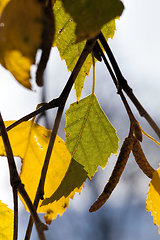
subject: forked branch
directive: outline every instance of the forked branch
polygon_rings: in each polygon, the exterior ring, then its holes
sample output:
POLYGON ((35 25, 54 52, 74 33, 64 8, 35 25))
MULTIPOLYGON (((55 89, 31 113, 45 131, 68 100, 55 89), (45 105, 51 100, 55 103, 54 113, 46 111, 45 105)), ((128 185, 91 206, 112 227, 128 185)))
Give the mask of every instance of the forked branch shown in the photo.
MULTIPOLYGON (((95 44, 97 37, 94 37, 96 38, 87 41, 85 46, 73 70, 61 94, 59 98, 60 102, 55 120, 52 131, 47 151, 44 163, 41 174, 41 176, 35 198, 34 203, 35 208, 37 209, 40 199, 43 199, 44 191, 44 185, 48 168, 49 163, 52 151, 59 126, 62 116, 64 108, 66 102, 73 85, 87 57, 92 50, 95 44)), ((25 240, 29 240, 31 234, 33 223, 32 218, 30 218, 28 226, 26 233, 25 240)))
POLYGON ((16 203, 15 210, 16 210, 15 214, 15 218, 14 222, 16 225, 15 224, 14 229, 16 231, 14 234, 14 239, 16 240, 18 233, 17 234, 18 228, 17 223, 18 225, 17 217, 18 219, 17 210, 17 191, 18 191, 24 200, 31 213, 33 219, 34 219, 36 227, 38 234, 40 240, 45 240, 44 231, 48 229, 46 225, 41 222, 33 205, 26 191, 25 190, 24 186, 22 183, 17 171, 16 166, 14 159, 12 150, 8 136, 1 114, 0 115, 0 129, 4 145, 8 161, 10 176, 10 182, 13 189, 14 199, 15 199, 14 202, 16 203))
POLYGON ((99 39, 106 52, 107 55, 113 68, 118 81, 119 87, 121 87, 125 92, 133 103, 139 112, 140 115, 146 119, 149 124, 158 136, 160 139, 160 130, 156 123, 155 122, 147 112, 136 97, 133 93, 132 89, 131 88, 128 84, 126 80, 123 76, 118 65, 112 52, 107 42, 102 33, 99 34, 99 39))
POLYGON ((113 81, 117 89, 117 92, 120 96, 126 110, 129 118, 130 122, 132 128, 131 128, 134 132, 136 136, 139 141, 142 141, 142 134, 141 129, 136 119, 133 114, 131 109, 124 95, 122 90, 116 77, 110 65, 101 48, 97 41, 96 43, 96 48, 103 60, 106 66, 113 81))

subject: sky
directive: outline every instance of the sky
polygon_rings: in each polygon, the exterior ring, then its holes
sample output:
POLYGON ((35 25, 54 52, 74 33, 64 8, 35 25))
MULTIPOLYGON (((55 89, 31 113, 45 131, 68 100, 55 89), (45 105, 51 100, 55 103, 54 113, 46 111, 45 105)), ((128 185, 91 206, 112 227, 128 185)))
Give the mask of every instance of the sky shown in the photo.
MULTIPOLYGON (((159 14, 160 4, 159 0, 133 0, 124 0, 125 10, 120 20, 117 20, 117 29, 114 38, 109 40, 109 44, 114 54, 121 69, 129 84, 133 89, 135 94, 159 125, 160 123, 160 111, 159 113, 160 97, 159 91, 160 87, 160 69, 159 65, 160 47, 160 21, 159 14)), ((15 120, 34 110, 36 106, 41 100, 41 89, 35 86, 34 91, 30 91, 25 89, 18 83, 14 79, 9 72, 0 67, 0 110, 4 120, 15 120)), ((111 119, 121 140, 127 133, 126 126, 122 126, 123 119, 127 125, 128 119, 114 87, 106 72, 105 68, 102 63, 97 63, 96 68, 96 93, 102 107, 111 119), (115 110, 115 114, 112 116, 111 111, 115 110), (106 77, 108 82, 106 84, 106 77)), ((114 214, 120 208, 119 212, 126 209, 122 205, 131 195, 133 198, 133 206, 136 201, 140 202, 145 201, 149 181, 145 178, 130 161, 127 166, 126 173, 131 165, 135 167, 130 173, 126 174, 109 203, 114 214), (127 191, 130 192, 130 186, 126 186, 125 182, 133 174, 138 174, 138 180, 133 179, 137 186, 132 186, 134 194, 127 195, 127 191), (135 191, 138 184, 139 190, 135 191)), ((66 68, 65 62, 60 60, 57 49, 53 49, 47 69, 46 78, 47 76, 47 101, 58 96, 69 76, 69 74, 66 68)), ((0 199, 12 208, 12 196, 8 180, 8 170, 6 161, 3 158, 0 173, 0 199)), ((92 196, 90 190, 83 191, 81 196, 76 196, 75 200, 71 201, 71 209, 77 213, 88 211, 90 201, 87 200, 92 196), (82 206, 77 210, 79 203, 82 206)), ((109 166, 109 172, 99 170, 96 185, 97 191, 101 192, 105 182, 113 166, 112 157, 109 166)), ((148 156, 154 155, 155 159, 154 165, 158 168, 159 149, 151 143, 148 148, 144 143, 144 148, 148 156)), ((145 120, 140 118, 136 110, 134 110, 135 115, 142 125, 143 128, 156 138, 156 136, 145 120)), ((83 97, 90 93, 91 86, 91 75, 86 79, 83 97)), ((152 229, 152 219, 149 214, 144 216, 150 220, 146 220, 147 229, 151 229, 152 234, 157 233, 157 228, 152 229)), ((67 103, 67 108, 71 102, 76 101, 74 89, 67 103)), ((131 239, 131 232, 124 235, 122 239, 131 239)), ((141 208, 135 208, 135 211, 145 211, 144 204, 141 208)), ((149 235, 152 239, 157 240, 159 235, 149 235)), ((130 217, 132 221, 137 217, 130 217)), ((33 66, 33 76, 35 69, 33 66)), ((145 137, 145 142, 149 142, 145 137)), ((51 116, 55 115, 52 112, 51 116)), ((68 215, 65 212, 64 216, 68 215)), ((142 235, 141 240, 144 240, 142 235)))

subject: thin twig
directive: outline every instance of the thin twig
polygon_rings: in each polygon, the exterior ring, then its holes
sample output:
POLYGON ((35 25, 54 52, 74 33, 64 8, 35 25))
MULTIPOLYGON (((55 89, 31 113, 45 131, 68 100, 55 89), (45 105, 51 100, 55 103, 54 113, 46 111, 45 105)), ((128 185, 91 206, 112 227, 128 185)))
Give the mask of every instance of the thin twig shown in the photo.
MULTIPOLYGON (((40 199, 43 199, 44 191, 44 185, 47 172, 50 159, 54 143, 59 126, 63 111, 63 108, 60 108, 59 106, 55 121, 53 129, 51 135, 48 148, 47 151, 44 164, 42 169, 41 176, 37 190, 36 196, 34 201, 34 205, 36 209, 37 209, 39 202, 40 199)), ((32 233, 33 221, 31 217, 30 217, 26 233, 25 238, 25 240, 29 240, 30 239, 31 231, 32 233)))
POLYGON ((52 0, 48 0, 48 4, 46 6, 46 2, 44 2, 44 9, 45 19, 43 31, 42 38, 42 47, 41 45, 42 52, 40 60, 38 64, 37 70, 36 73, 36 82, 38 86, 43 86, 43 78, 44 72, 46 68, 50 54, 54 38, 55 30, 55 21, 54 17, 52 4, 52 0))
POLYGON ((92 56, 93 70, 93 79, 92 92, 92 96, 94 94, 95 88, 95 59, 93 51, 92 52, 92 56))
MULTIPOLYGON (((38 234, 40 240, 45 240, 44 231, 45 230, 47 230, 47 226, 43 224, 40 220, 34 207, 26 191, 25 190, 24 186, 21 181, 17 171, 16 165, 14 159, 12 150, 8 136, 1 114, 0 112, 0 129, 2 136, 3 141, 8 161, 10 176, 10 182, 13 189, 14 197, 15 200, 15 194, 17 194, 17 190, 18 191, 24 200, 31 213, 32 216, 35 222, 36 227, 38 234)), ((17 225, 16 227, 16 232, 17 230, 17 225)), ((17 202, 17 200, 13 201, 16 202, 17 202)), ((17 235, 17 233, 14 234, 17 235)), ((15 221, 17 221, 16 219, 15 221)))
POLYGON ((54 99, 48 103, 44 103, 44 105, 38 109, 32 112, 21 118, 6 128, 7 132, 8 131, 15 127, 21 123, 25 121, 27 121, 33 117, 34 117, 39 114, 44 112, 44 111, 58 107, 60 104, 60 100, 61 99, 58 98, 54 99))
POLYGON ((123 76, 116 61, 110 48, 107 42, 102 33, 99 34, 99 39, 105 50, 113 68, 117 78, 118 82, 118 83, 120 86, 126 93, 135 106, 139 112, 140 115, 145 118, 155 132, 158 136, 160 139, 160 130, 156 123, 154 121, 151 117, 143 107, 139 101, 133 93, 132 89, 131 89, 126 80, 123 76))
POLYGON ((95 48, 96 46, 97 51, 99 51, 100 55, 102 58, 106 66, 113 81, 118 91, 118 83, 117 78, 116 78, 114 73, 107 60, 98 42, 96 40, 95 48))
POLYGON ((131 123, 136 120, 135 119, 135 118, 129 105, 121 89, 122 88, 119 88, 117 79, 116 78, 114 73, 107 60, 107 59, 104 54, 101 48, 98 43, 97 41, 96 44, 98 51, 99 49, 99 53, 100 53, 103 60, 108 70, 115 85, 117 89, 118 93, 120 96, 125 107, 131 123))
MULTIPOLYGON (((49 121, 48 120, 47 113, 45 110, 44 112, 38 115, 36 119, 36 123, 39 123, 40 119, 43 118, 44 118, 44 125, 48 130, 49 128, 49 121)), ((46 85, 47 87, 46 82, 44 82, 41 95, 41 103, 46 103, 46 85)), ((38 108, 42 106, 41 105, 39 106, 38 107, 38 108)))
MULTIPOLYGON (((35 208, 37 208, 39 203, 39 199, 43 199, 44 191, 44 185, 48 168, 49 163, 52 151, 59 126, 63 112, 64 108, 66 102, 73 85, 87 57, 92 50, 94 46, 96 41, 96 36, 95 38, 87 41, 85 46, 73 70, 61 94, 59 98, 61 102, 60 107, 59 105, 56 117, 52 131, 48 147, 44 163, 41 174, 41 176, 40 180, 35 199, 34 204, 35 208)), ((25 240, 29 240, 31 234, 33 223, 31 217, 28 224, 28 227, 26 233, 25 240)))
POLYGON ((96 43, 96 47, 100 54, 108 70, 115 85, 117 89, 117 93, 119 94, 124 105, 130 120, 131 128, 134 132, 136 136, 139 141, 142 141, 142 134, 141 129, 128 103, 125 97, 121 88, 121 86, 119 86, 117 79, 110 65, 101 48, 98 43, 97 41, 96 43))
POLYGON ((12 188, 13 194, 14 209, 14 229, 13 236, 13 240, 17 240, 18 238, 18 195, 17 188, 15 187, 12 188))

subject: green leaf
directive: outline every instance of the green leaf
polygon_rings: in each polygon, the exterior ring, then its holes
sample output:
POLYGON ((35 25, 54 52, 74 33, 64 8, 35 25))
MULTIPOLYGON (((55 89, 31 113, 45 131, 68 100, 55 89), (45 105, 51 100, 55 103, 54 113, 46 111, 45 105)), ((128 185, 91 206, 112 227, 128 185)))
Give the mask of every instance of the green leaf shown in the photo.
POLYGON ((0 201, 0 239, 5 240, 9 240, 13 239, 13 211, 9 208, 8 208, 6 204, 5 204, 0 201))
POLYGON ((84 169, 82 165, 77 162, 73 159, 72 159, 68 169, 60 185, 50 198, 46 198, 42 203, 42 205, 46 205, 55 201, 58 201, 63 195, 65 198, 69 196, 71 192, 77 188, 79 189, 85 181, 87 178, 87 173, 84 169))
MULTIPOLYGON (((19 1, 20 0, 12 0, 7 4, 3 10, 0 20, 1 25, 0 30, 0 62, 2 66, 9 70, 16 79, 18 81, 27 88, 31 89, 30 76, 30 69, 32 64, 34 64, 35 60, 36 53, 39 48, 41 48, 42 40, 42 36, 45 19, 44 10, 43 4, 38 0, 26 0, 28 1, 23 0, 19 1)), ((4 7, 1 3, 0 8, 4 7)))
MULTIPOLYGON (((65 12, 61 0, 57 0, 54 6, 54 11, 56 26, 56 32, 54 46, 58 46, 57 47, 60 53, 61 59, 64 59, 66 63, 69 72, 73 70, 80 55, 85 45, 85 41, 75 44, 76 38, 75 31, 76 25, 69 14, 65 12)), ((89 73, 92 63, 92 59, 91 55, 89 55, 86 60, 75 82, 75 87, 76 91, 77 101, 79 101, 84 85, 85 78, 89 73)), ((115 30, 115 20, 112 20, 107 24, 103 27, 102 31, 106 39, 106 40, 113 37, 115 30)))
POLYGON ((119 0, 81 0, 77 1, 73 0, 62 0, 65 9, 72 17, 76 24, 76 30, 75 32, 77 37, 76 40, 77 42, 94 37, 95 36, 99 33, 104 24, 105 24, 117 17, 121 16, 121 15, 123 11, 124 7, 121 1, 119 0))
POLYGON ((105 167, 109 157, 110 157, 111 153, 116 153, 118 149, 118 138, 116 134, 116 130, 115 130, 102 110, 99 104, 95 95, 92 94, 77 103, 72 104, 66 113, 66 125, 65 129, 66 137, 66 143, 67 147, 71 154, 74 159, 81 164, 88 173, 88 177, 91 178, 94 174, 98 166, 105 167))

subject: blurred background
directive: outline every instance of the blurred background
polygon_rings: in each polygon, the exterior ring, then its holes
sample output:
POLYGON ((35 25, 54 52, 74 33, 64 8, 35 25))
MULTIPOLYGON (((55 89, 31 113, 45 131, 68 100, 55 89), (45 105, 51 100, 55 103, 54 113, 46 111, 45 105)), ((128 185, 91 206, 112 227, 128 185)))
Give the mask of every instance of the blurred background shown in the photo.
MULTIPOLYGON (((116 161, 116 156, 112 155, 105 170, 99 168, 92 181, 87 181, 80 195, 75 195, 74 199, 70 201, 70 206, 62 216, 53 221, 46 233, 47 240, 60 240, 64 239, 85 240, 91 239, 94 240, 132 240, 136 239, 147 240, 156 240, 160 239, 157 226, 154 226, 152 217, 146 211, 145 201, 147 196, 149 180, 138 167, 131 154, 124 172, 118 185, 110 198, 103 208, 96 212, 91 214, 88 210, 91 205, 101 192, 109 177, 116 161)), ((120 20, 117 20, 117 30, 113 39, 109 40, 109 44, 126 79, 137 97, 148 112, 160 127, 160 112, 159 108, 160 102, 160 69, 159 65, 160 47, 160 20, 159 16, 160 4, 159 0, 133 0, 135 1, 124 0, 125 10, 120 20)), ((0 109, 4 120, 16 120, 32 111, 36 108, 37 104, 41 102, 44 96, 47 101, 59 96, 70 74, 67 70, 65 62, 60 59, 57 49, 55 47, 52 51, 45 75, 45 87, 44 91, 36 86, 32 92, 25 89, 14 80, 10 73, 1 67, 0 70, 0 109)), ((121 146, 123 139, 128 135, 129 123, 128 118, 121 100, 103 63, 96 63, 96 87, 95 92, 102 108, 117 131, 121 146)), ((13 209, 12 196, 11 188, 9 184, 8 166, 5 158, 1 158, 0 181, 0 199, 7 204, 13 209)), ((158 168, 160 152, 160 148, 144 136, 142 146, 147 158, 154 168, 158 168)), ((25 211, 20 202, 19 229, 19 240, 23 239, 29 216, 25 211)), ((134 114, 144 130, 158 140, 157 136, 149 126, 145 120, 140 117, 137 111, 131 103, 134 114)), ((91 93, 92 79, 92 72, 86 79, 82 97, 86 96, 91 93)), ((52 128, 56 111, 50 109, 47 113, 48 125, 47 127, 52 128)), ((76 101, 75 90, 73 89, 67 102, 66 110, 72 102, 76 101)), ((59 131, 59 135, 64 139, 65 115, 63 117, 59 131)), ((34 229, 31 240, 38 239, 35 229, 34 229)), ((43 118, 41 118, 40 124, 45 124, 43 118)), ((33 67, 33 78, 35 71, 35 67, 33 67)))

